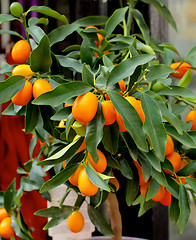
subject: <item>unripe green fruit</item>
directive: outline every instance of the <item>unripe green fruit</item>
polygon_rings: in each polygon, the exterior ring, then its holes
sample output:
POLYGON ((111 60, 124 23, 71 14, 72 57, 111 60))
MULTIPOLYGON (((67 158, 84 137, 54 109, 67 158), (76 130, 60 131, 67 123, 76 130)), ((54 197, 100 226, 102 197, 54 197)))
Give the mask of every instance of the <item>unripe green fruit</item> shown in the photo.
POLYGON ((23 8, 21 4, 17 2, 13 2, 10 6, 10 11, 13 16, 20 18, 22 16, 23 12, 23 8))

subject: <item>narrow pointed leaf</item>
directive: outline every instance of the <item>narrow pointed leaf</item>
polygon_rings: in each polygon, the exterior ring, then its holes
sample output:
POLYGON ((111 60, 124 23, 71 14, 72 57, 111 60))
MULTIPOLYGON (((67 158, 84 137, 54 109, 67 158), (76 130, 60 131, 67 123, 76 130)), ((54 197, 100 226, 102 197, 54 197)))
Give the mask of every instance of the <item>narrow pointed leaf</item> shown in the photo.
POLYGON ((146 153, 143 153, 144 155, 155 169, 159 172, 160 172, 162 171, 160 161, 158 157, 151 151, 150 151, 146 153))
POLYGON ((54 89, 54 90, 43 94, 38 97, 32 102, 33 104, 42 105, 50 105, 54 107, 58 106, 63 103, 72 98, 86 93, 92 89, 90 85, 89 87, 89 84, 83 82, 77 81, 73 81, 75 82, 72 82, 61 84, 54 89))
POLYGON ((7 212, 10 214, 12 210, 12 204, 13 204, 16 192, 16 179, 14 178, 6 190, 4 194, 4 206, 7 212))
POLYGON ((145 132, 149 137, 150 139, 150 143, 152 146, 154 150, 156 156, 162 161, 164 161, 165 155, 165 148, 167 135, 164 126, 162 122, 162 118, 160 110, 158 106, 152 98, 148 95, 144 93, 143 92, 141 100, 142 106, 145 116, 145 120, 143 128, 145 132))
POLYGON ((44 217, 61 217, 70 213, 74 208, 72 206, 68 206, 64 205, 60 207, 54 206, 53 206, 49 208, 39 210, 34 213, 34 215, 44 217))
POLYGON ((85 64, 83 65, 82 76, 82 81, 87 83, 91 85, 92 86, 94 86, 94 81, 95 77, 91 70, 90 71, 90 66, 89 66, 85 64))
POLYGON ((186 72, 180 80, 177 85, 178 86, 187 88, 186 87, 191 83, 192 79, 191 69, 190 69, 187 71, 186 72))
POLYGON ((66 68, 70 68, 68 69, 75 70, 77 72, 82 73, 83 64, 80 61, 66 56, 56 55, 57 58, 61 66, 65 67, 66 68))
POLYGON ((127 77, 131 76, 134 72, 136 68, 137 67, 144 64, 148 62, 154 58, 154 55, 144 54, 143 55, 139 55, 126 60, 122 62, 113 68, 113 69, 110 74, 108 80, 107 85, 110 86, 114 84, 127 77))
POLYGON ((157 181, 153 178, 152 178, 150 182, 150 183, 146 196, 146 201, 148 201, 154 197, 157 193, 159 189, 159 185, 157 181))
POLYGON ((140 118, 136 111, 129 102, 125 99, 119 94, 115 92, 111 91, 108 91, 110 99, 111 99, 114 106, 117 111, 122 117, 126 128, 132 137, 136 144, 139 149, 146 152, 148 151, 148 148, 146 140, 145 134, 142 128, 142 123, 140 118))
POLYGON ((0 14, 0 24, 4 23, 5 22, 16 20, 17 19, 13 16, 9 14, 2 14, 4 13, 0 14))
POLYGON ((125 158, 124 158, 119 161, 120 167, 120 171, 123 176, 130 180, 133 179, 133 173, 131 168, 129 164, 125 158))
POLYGON ((126 202, 128 206, 131 206, 137 196, 139 188, 139 185, 138 178, 134 178, 130 180, 127 180, 125 193, 126 195, 125 194, 126 198, 126 202))
POLYGON ((86 16, 88 17, 81 18, 75 21, 73 24, 76 24, 81 27, 86 27, 92 25, 98 26, 99 25, 104 25, 106 21, 109 18, 105 16, 86 16))
POLYGON ((23 38, 18 32, 9 30, 0 30, 0 35, 3 34, 8 34, 17 36, 21 38, 23 38))
POLYGON ((170 75, 169 74, 173 72, 174 70, 169 67, 169 66, 162 64, 160 64, 158 65, 151 66, 147 69, 150 71, 146 74, 146 78, 148 82, 151 82, 158 79, 165 79, 166 82, 166 78, 170 75))
POLYGON ((45 33, 40 27, 36 26, 32 26, 28 28, 27 27, 27 32, 31 35, 36 42, 39 43, 43 37, 44 37, 45 33))
POLYGON ((25 133, 27 134, 32 132, 36 126, 38 122, 39 112, 40 114, 38 106, 34 105, 30 103, 28 103, 27 106, 26 110, 25 125, 25 133))

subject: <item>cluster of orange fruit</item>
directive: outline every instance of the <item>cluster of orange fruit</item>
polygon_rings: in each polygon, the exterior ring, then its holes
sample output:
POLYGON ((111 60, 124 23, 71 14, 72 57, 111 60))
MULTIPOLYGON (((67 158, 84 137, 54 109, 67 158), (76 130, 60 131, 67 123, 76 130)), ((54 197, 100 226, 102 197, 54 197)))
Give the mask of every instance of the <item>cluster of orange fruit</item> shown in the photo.
POLYGON ((7 212, 5 208, 3 207, 4 208, 0 208, 0 236, 5 239, 12 238, 10 237, 14 236, 15 231, 14 230, 12 226, 11 225, 11 217, 7 212))
POLYGON ((18 75, 23 76, 27 79, 26 80, 23 88, 14 95, 11 99, 12 102, 16 105, 23 106, 25 105, 31 100, 32 96, 36 98, 40 95, 46 92, 53 90, 52 86, 50 84, 47 80, 41 78, 36 80, 33 84, 30 81, 33 76, 34 76, 34 72, 31 70, 30 65, 26 64, 30 56, 31 50, 30 44, 25 40, 18 40, 20 41, 16 42, 11 51, 11 56, 13 60, 14 64, 17 64, 12 71, 12 76, 18 75))

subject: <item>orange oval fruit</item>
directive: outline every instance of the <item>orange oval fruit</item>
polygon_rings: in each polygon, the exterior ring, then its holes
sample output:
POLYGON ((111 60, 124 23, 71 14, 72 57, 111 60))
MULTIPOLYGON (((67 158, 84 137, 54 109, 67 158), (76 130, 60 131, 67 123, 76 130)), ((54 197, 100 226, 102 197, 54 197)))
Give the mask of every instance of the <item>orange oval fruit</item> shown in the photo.
POLYGON ((53 90, 53 88, 49 82, 47 80, 43 79, 38 79, 34 82, 33 87, 33 94, 34 98, 36 98, 42 94, 53 90))
MULTIPOLYGON (((176 78, 181 79, 184 75, 191 67, 192 66, 188 63, 186 62, 180 63, 182 62, 174 62, 176 63, 172 63, 170 66, 171 68, 179 72, 177 73, 171 73, 172 76, 176 78)), ((191 75, 193 71, 191 68, 191 75)))
POLYGON ((30 44, 25 40, 19 40, 19 41, 15 43, 13 47, 11 52, 12 58, 13 59, 15 63, 20 64, 26 63, 26 62, 28 59, 30 55, 31 49, 30 44))
POLYGON ((146 182, 143 176, 143 171, 141 166, 138 161, 133 161, 137 169, 139 177, 139 185, 142 185, 148 182, 148 179, 146 182))
POLYGON ((116 119, 117 115, 116 111, 113 105, 111 100, 107 100, 109 101, 103 101, 101 102, 103 115, 105 119, 105 125, 110 125, 114 123, 116 119))
MULTIPOLYGON (((181 166, 181 158, 180 154, 176 152, 172 152, 172 153, 166 156, 166 157, 171 163, 174 169, 174 172, 176 172, 180 170, 181 166)), ((165 172, 170 174, 171 172, 169 170, 165 169, 164 170, 165 172)))
POLYGON ((165 150, 165 156, 169 155, 170 154, 174 151, 174 143, 170 135, 167 134, 167 140, 165 150))
POLYGON ((85 168, 81 170, 79 174, 78 181, 78 187, 81 193, 86 196, 91 196, 95 195, 98 191, 98 187, 90 181, 90 180, 86 172, 85 168))
POLYGON ((126 84, 125 84, 124 80, 122 80, 118 82, 120 88, 123 93, 124 93, 126 88, 126 84))
POLYGON ((196 130, 196 110, 192 110, 187 114, 186 118, 186 122, 191 121, 192 121, 191 129, 189 130, 196 130))
POLYGON ((166 189, 165 188, 165 192, 164 196, 160 201, 160 203, 164 205, 165 206, 170 206, 171 204, 171 193, 166 189))
POLYGON ((120 132, 124 132, 128 130, 125 128, 123 119, 121 115, 117 112, 115 113, 117 113, 116 118, 116 120, 119 126, 119 130, 120 132))
POLYGON ((83 167, 82 165, 79 165, 76 171, 69 177, 69 181, 72 185, 77 186, 78 186, 78 179, 80 171, 84 168, 83 167))
POLYGON ((74 211, 69 215, 68 220, 68 227, 72 232, 77 233, 81 231, 82 231, 83 228, 85 223, 84 218, 81 212, 75 211, 74 211))
POLYGON ((18 65, 15 67, 14 68, 12 71, 12 75, 14 76, 15 75, 20 75, 26 77, 30 77, 34 75, 34 72, 31 70, 30 65, 26 64, 22 64, 18 65))
POLYGON ((141 105, 141 101, 136 99, 137 98, 131 97, 133 96, 129 96, 124 98, 129 101, 129 102, 135 109, 140 117, 141 120, 144 124, 145 118, 145 116, 141 105))
MULTIPOLYGON (((154 201, 158 201, 162 200, 165 194, 165 187, 161 185, 159 185, 159 189, 155 196, 151 199, 154 201)), ((140 187, 140 191, 143 196, 146 196, 146 194, 150 184, 149 182, 146 183, 141 185, 140 187)))
POLYGON ((96 95, 91 92, 87 92, 86 94, 80 95, 76 98, 73 104, 72 109, 72 114, 75 120, 85 124, 90 121, 94 118, 97 112, 98 104, 98 99, 96 95))
POLYGON ((0 226, 0 236, 7 239, 13 236, 15 232, 11 225, 11 217, 6 217, 1 221, 0 226))
POLYGON ((31 99, 33 91, 33 88, 31 83, 27 81, 25 81, 25 84, 23 88, 14 95, 11 99, 12 102, 16 105, 23 106, 27 104, 31 99))
POLYGON ((96 164, 89 153, 88 154, 88 160, 96 171, 100 173, 103 173, 106 169, 107 165, 107 161, 105 156, 98 148, 97 151, 99 158, 97 163, 96 164))
POLYGON ((4 207, 0 208, 0 223, 4 218, 9 217, 9 215, 4 207))

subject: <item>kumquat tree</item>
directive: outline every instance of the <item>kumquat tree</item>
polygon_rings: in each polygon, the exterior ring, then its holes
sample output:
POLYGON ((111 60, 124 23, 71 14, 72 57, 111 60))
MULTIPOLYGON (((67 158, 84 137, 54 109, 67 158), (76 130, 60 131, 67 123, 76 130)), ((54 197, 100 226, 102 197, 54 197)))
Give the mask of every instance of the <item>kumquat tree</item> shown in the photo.
MULTIPOLYGON (((45 6, 34 6, 24 13, 21 4, 15 2, 10 7, 10 14, 0 14, 0 23, 11 21, 19 21, 24 27, 26 34, 25 38, 16 31, 0 30, 0 34, 12 34, 22 38, 14 45, 11 53, 13 64, 3 63, 1 67, 1 74, 7 75, 6 80, 0 82, 0 103, 12 101, 2 114, 7 115, 25 115, 25 134, 33 134, 29 150, 30 158, 23 168, 18 168, 18 172, 21 176, 20 188, 16 190, 16 179, 12 181, 6 191, 1 193, 0 226, 0 237, 15 239, 15 234, 23 239, 32 239, 31 231, 26 224, 20 211, 21 204, 20 200, 25 191, 38 190, 43 197, 49 199, 49 191, 62 184, 67 185, 67 190, 59 206, 39 210, 34 214, 51 219, 43 229, 52 228, 68 217, 68 226, 72 232, 80 232, 86 223, 79 209, 86 200, 88 203, 88 214, 93 224, 103 235, 116 236, 115 239, 121 239, 121 229, 112 228, 115 219, 111 218, 111 226, 99 210, 102 203, 116 198, 115 192, 121 187, 115 175, 120 173, 126 181, 126 188, 124 195, 128 206, 139 205, 138 218, 158 203, 169 206, 169 217, 178 227, 181 234, 184 230, 190 215, 190 201, 196 202, 196 157, 196 94, 189 88, 196 65, 196 47, 191 49, 183 60, 177 49, 169 43, 162 43, 151 37, 150 32, 142 13, 137 9, 137 2, 142 2, 153 5, 175 30, 176 25, 171 13, 161 0, 128 0, 127 5, 115 10, 111 16, 90 16, 69 23, 66 16, 45 6), (68 46, 60 53, 55 50, 55 45, 65 40, 72 34, 79 34, 82 43, 68 46), (46 34, 43 26, 49 23, 47 17, 61 21, 62 25, 46 34), (75 191, 78 197, 72 206, 63 205, 63 201, 71 191, 75 191), (33 151, 38 141, 40 145, 40 151, 37 157, 33 159, 33 151), (38 12, 41 18, 29 17, 31 11, 38 12), (134 21, 140 32, 134 33, 131 27, 134 21), (52 170, 53 174, 46 182, 44 176, 52 170)), ((119 210, 116 206, 108 204, 114 212, 119 210)))

